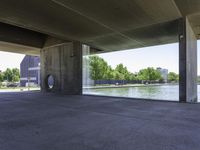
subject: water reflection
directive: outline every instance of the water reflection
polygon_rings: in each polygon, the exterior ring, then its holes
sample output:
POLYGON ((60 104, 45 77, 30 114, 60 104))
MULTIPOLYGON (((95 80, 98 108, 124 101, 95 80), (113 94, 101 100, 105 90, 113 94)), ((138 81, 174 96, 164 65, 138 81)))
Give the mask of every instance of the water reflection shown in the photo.
POLYGON ((114 88, 109 88, 91 89, 84 89, 83 92, 85 94, 103 95, 110 96, 129 97, 138 98, 157 99, 162 100, 167 100, 178 101, 179 96, 179 92, 178 85, 163 85, 161 86, 152 86, 136 87, 132 87, 114 88))
MULTIPOLYGON (((135 98, 155 99, 161 100, 165 100, 178 101, 179 97, 179 86, 177 85, 162 85, 160 86, 151 86, 133 87, 114 88, 109 88, 91 89, 83 89, 83 94, 101 95, 108 96, 126 97, 135 98)), ((200 101, 200 85, 198 85, 198 101, 200 101)))

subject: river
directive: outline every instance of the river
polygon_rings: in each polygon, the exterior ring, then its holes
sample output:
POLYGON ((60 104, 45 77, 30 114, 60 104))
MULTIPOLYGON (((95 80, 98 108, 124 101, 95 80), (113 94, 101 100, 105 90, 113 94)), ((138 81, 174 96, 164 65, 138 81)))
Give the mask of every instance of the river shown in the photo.
MULTIPOLYGON (((163 100, 178 101, 179 95, 179 86, 177 85, 163 85, 155 86, 149 85, 151 86, 145 86, 131 87, 113 88, 108 88, 90 89, 84 89, 83 92, 84 94, 101 95, 109 96, 126 97, 135 98, 154 99, 163 100)), ((200 85, 198 85, 198 97, 200 97, 200 85)))

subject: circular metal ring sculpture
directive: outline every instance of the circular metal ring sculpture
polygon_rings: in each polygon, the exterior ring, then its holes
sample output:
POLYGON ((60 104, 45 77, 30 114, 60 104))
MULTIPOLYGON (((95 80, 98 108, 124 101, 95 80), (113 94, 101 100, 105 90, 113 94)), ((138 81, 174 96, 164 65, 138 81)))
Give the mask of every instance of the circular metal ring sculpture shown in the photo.
POLYGON ((46 84, 48 89, 48 90, 52 90, 54 88, 55 82, 53 75, 52 76, 51 74, 47 76, 46 84))

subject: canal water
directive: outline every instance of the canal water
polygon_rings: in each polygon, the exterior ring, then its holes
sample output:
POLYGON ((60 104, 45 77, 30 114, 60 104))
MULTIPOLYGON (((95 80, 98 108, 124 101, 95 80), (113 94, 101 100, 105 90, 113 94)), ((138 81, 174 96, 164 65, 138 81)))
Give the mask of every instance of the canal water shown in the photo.
MULTIPOLYGON (((162 100, 178 101, 179 95, 179 86, 177 85, 165 85, 153 86, 149 85, 149 86, 128 87, 116 88, 108 88, 90 89, 84 89, 83 92, 85 94, 99 95, 108 96, 127 97, 134 98, 155 99, 162 100)), ((200 85, 198 85, 198 96, 200 100, 200 85)))

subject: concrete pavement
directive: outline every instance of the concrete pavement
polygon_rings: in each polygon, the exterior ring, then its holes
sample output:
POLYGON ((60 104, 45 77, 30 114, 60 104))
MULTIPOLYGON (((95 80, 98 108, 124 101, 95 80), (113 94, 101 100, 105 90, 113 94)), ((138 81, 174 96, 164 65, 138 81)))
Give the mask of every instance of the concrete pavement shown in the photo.
POLYGON ((200 119, 199 115, 200 111, 200 104, 191 104, 171 102, 148 101, 138 100, 133 100, 118 98, 112 98, 88 96, 69 96, 50 94, 44 94, 37 92, 31 93, 0 93, 0 150, 200 150, 200 119))

